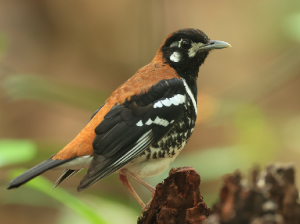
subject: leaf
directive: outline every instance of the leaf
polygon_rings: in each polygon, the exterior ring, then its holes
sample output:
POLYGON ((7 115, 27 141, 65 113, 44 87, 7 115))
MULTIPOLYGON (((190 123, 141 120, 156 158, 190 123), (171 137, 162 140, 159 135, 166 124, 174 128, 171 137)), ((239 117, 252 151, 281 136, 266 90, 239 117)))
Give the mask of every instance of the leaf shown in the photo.
MULTIPOLYGON (((93 210, 99 214, 102 214, 103 217, 111 223, 118 224, 120 223, 125 224, 129 224, 136 223, 137 217, 138 216, 140 215, 140 211, 137 211, 133 210, 132 206, 125 205, 114 201, 85 194, 80 198, 85 202, 89 205, 89 206, 93 208, 93 210)), ((73 215, 75 214, 70 212, 64 211, 62 211, 60 216, 59 214, 58 222, 59 224, 68 223, 77 224, 75 223, 82 224, 86 223, 81 217, 81 219, 73 215)))
MULTIPOLYGON (((52 183, 45 178, 40 176, 32 180, 24 185, 24 186, 37 190, 60 202, 88 221, 93 224, 105 224, 109 223, 94 210, 83 202, 77 198, 62 189, 62 188, 58 187, 54 190, 53 191, 49 190, 53 187, 53 183, 52 183)), ((21 169, 17 169, 19 170, 14 170, 10 172, 10 178, 14 178, 21 174, 27 170, 21 169)))
POLYGON ((0 140, 0 167, 2 166, 20 163, 26 162, 32 160, 36 155, 37 151, 35 143, 33 141, 24 139, 20 140, 21 139, 3 139, 5 140, 0 140))

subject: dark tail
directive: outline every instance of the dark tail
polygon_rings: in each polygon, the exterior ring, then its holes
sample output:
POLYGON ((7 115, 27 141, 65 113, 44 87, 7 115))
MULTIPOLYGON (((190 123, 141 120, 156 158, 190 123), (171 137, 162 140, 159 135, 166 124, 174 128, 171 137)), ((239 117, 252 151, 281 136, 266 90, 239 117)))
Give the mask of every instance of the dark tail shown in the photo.
POLYGON ((57 180, 55 183, 55 185, 52 189, 52 190, 54 189, 60 184, 64 181, 71 177, 75 175, 82 170, 80 169, 81 170, 77 170, 65 169, 62 174, 57 180))
POLYGON ((17 188, 22 185, 41 174, 48 170, 63 164, 75 158, 73 158, 66 160, 52 160, 53 156, 41 163, 28 170, 19 176, 12 180, 7 188, 8 189, 12 189, 17 188))

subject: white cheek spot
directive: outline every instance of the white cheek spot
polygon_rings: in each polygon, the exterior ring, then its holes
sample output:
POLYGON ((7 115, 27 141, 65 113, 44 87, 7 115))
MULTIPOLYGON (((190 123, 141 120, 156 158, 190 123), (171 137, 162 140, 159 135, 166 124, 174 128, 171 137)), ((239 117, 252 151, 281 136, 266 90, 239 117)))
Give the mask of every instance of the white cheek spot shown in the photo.
POLYGON ((140 120, 140 121, 136 123, 136 126, 143 126, 142 120, 140 120))
POLYGON ((169 123, 171 124, 175 121, 173 120, 169 123))
POLYGON ((181 56, 180 53, 176 52, 175 52, 170 56, 170 60, 174 62, 179 62, 181 60, 181 56))

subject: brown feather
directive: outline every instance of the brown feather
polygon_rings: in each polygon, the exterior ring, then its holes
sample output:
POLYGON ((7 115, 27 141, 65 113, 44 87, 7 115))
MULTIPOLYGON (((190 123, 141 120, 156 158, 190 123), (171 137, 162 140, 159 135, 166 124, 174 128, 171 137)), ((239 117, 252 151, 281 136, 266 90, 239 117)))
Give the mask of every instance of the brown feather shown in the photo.
POLYGON ((133 76, 115 90, 107 100, 105 105, 101 109, 90 121, 78 135, 67 145, 59 152, 53 157, 53 160, 64 160, 69 158, 85 156, 86 155, 93 155, 93 149, 92 144, 95 137, 95 128, 101 123, 105 116, 115 104, 122 104, 126 99, 129 100, 133 95, 137 95, 146 92, 153 86, 163 79, 167 79, 180 78, 174 69, 167 64, 166 64, 161 51, 159 50, 154 58, 152 62, 138 70, 134 76, 133 76))

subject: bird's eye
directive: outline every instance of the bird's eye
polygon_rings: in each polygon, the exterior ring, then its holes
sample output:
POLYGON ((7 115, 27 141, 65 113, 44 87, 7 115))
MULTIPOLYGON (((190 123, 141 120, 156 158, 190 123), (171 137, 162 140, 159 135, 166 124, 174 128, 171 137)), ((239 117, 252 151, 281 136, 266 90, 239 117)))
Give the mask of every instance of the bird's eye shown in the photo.
POLYGON ((187 49, 191 48, 191 41, 186 39, 184 39, 183 41, 182 39, 181 46, 179 46, 183 49, 187 49))

